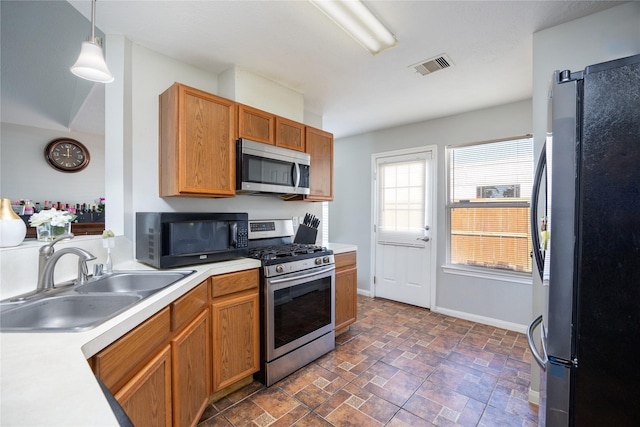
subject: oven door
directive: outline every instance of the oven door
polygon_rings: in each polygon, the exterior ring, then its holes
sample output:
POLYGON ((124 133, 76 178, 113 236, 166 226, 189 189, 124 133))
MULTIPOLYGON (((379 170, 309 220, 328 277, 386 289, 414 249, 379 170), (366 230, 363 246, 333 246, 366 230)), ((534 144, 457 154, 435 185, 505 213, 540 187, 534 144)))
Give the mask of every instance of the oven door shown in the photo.
POLYGON ((266 362, 271 361, 298 348, 311 341, 326 334, 334 329, 335 317, 335 265, 307 270, 300 273, 293 273, 265 279, 265 314, 266 334, 265 338, 266 350, 266 362))

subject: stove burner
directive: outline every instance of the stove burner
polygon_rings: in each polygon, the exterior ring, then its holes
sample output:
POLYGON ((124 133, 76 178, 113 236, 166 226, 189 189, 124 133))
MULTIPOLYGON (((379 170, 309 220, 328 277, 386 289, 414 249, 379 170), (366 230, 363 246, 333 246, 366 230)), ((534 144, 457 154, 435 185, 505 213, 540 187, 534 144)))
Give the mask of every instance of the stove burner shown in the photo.
POLYGON ((327 252, 326 248, 321 246, 310 244, 303 244, 293 243, 288 244, 260 247, 249 249, 249 255, 250 257, 264 261, 291 258, 291 259, 302 258, 306 255, 311 254, 315 254, 321 252, 327 252))
POLYGON ((288 244, 255 248, 249 249, 249 257, 264 260, 270 260, 284 258, 294 258, 303 255, 326 251, 327 249, 321 246, 308 244, 294 243, 288 244))

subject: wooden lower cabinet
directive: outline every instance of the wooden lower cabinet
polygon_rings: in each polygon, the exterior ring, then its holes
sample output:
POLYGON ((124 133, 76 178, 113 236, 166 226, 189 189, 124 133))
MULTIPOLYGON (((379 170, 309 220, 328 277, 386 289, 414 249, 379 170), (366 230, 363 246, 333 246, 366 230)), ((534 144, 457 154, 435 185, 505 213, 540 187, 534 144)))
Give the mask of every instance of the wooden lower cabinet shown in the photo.
POLYGON ((210 319, 207 280, 183 296, 94 356, 91 363, 95 372, 114 395, 136 427, 143 426, 195 426, 209 401, 210 391, 211 353, 210 348, 210 319))
POLYGON ((251 375, 259 370, 260 329, 258 284, 259 282, 258 269, 213 277, 212 295, 225 294, 213 298, 211 309, 212 320, 213 382, 211 390, 215 393, 251 375), (240 291, 236 289, 245 289, 240 291))
POLYGON ((165 346, 160 352, 114 395, 132 422, 136 427, 171 426, 172 422, 171 368, 171 351, 170 346, 165 346))
POLYGON ((335 255, 336 270, 335 277, 335 330, 338 331, 348 326, 356 321, 357 317, 357 276, 356 253, 355 251, 335 255))
POLYGON ((173 422, 174 426, 195 426, 209 402, 210 390, 210 368, 211 364, 210 345, 209 310, 205 310, 185 328, 171 340, 172 358, 172 384, 173 422))
POLYGON ((153 426, 195 427, 213 394, 259 371, 259 269, 253 269, 211 277, 177 300, 95 355, 89 362, 95 373, 110 390, 136 427, 153 426))

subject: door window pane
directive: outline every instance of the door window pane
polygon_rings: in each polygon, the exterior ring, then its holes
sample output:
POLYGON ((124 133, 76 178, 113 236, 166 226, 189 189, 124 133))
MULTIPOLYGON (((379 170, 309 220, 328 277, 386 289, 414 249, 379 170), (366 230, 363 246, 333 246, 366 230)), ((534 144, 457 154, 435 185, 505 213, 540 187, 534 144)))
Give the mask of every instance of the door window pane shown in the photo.
POLYGON ((408 162, 383 164, 379 166, 380 182, 380 230, 391 232, 415 232, 423 229, 425 218, 424 210, 425 184, 425 160, 417 160, 408 162))

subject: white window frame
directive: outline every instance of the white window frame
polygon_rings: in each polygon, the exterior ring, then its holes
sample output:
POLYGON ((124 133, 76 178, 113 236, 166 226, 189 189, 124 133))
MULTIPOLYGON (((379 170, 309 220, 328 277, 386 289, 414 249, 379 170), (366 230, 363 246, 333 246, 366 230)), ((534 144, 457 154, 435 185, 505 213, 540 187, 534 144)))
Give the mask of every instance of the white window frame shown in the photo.
MULTIPOLYGON (((450 193, 452 189, 451 177, 450 154, 453 149, 484 144, 522 139, 533 138, 531 134, 524 135, 505 138, 475 142, 464 144, 447 146, 445 152, 445 208, 446 246, 446 264, 441 267, 444 273, 473 277, 477 277, 530 285, 532 282, 532 273, 506 270, 488 267, 473 266, 461 264, 451 264, 451 217, 452 209, 456 207, 470 207, 461 203, 451 203, 450 193)), ((525 202, 501 202, 499 207, 523 207, 525 202)), ((496 203, 473 203, 473 208, 487 208, 488 205, 495 207, 496 203)), ((530 202, 526 204, 530 210, 531 206, 530 202)))

